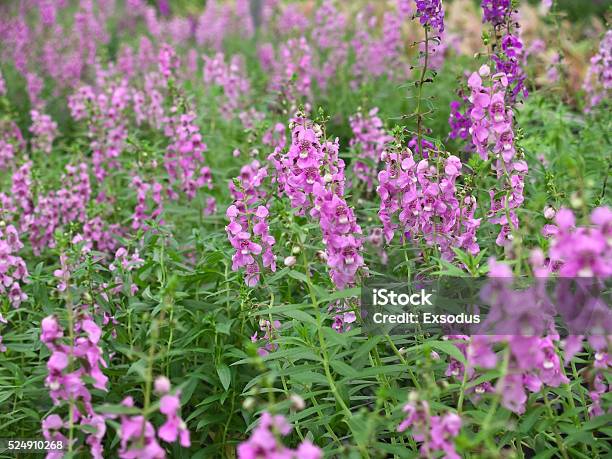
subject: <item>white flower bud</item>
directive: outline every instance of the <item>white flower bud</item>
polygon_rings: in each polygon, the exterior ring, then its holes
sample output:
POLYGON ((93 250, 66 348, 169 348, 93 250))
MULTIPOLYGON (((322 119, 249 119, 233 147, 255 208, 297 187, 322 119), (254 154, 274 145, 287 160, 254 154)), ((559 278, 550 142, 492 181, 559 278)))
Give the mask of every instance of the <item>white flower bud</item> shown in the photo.
POLYGON ((548 206, 546 206, 543 211, 544 217, 549 220, 554 218, 556 214, 556 212, 552 207, 548 206))
POLYGON ((254 397, 247 397, 244 401, 242 405, 245 410, 251 410, 255 405, 256 401, 254 397))
POLYGON ((295 256, 289 256, 284 259, 284 265, 288 267, 291 267, 295 265, 297 260, 295 256))
POLYGON ((297 411, 302 411, 305 407, 305 403, 304 399, 300 396, 296 394, 292 394, 290 397, 291 407, 297 411))

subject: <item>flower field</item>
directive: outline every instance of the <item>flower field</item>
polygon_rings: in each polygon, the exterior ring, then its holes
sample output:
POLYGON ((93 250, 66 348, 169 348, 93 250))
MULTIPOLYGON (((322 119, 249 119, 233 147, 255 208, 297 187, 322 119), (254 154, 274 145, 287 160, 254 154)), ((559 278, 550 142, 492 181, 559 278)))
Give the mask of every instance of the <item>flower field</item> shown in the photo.
POLYGON ((161 459, 168 458, 310 459, 333 458, 603 458, 612 457, 612 312, 609 305, 612 273, 612 161, 610 99, 612 88, 612 8, 609 2, 562 0, 8 0, 0 3, 0 457, 161 459), (389 316, 381 306, 400 300, 401 313, 389 316), (432 320, 408 323, 412 306, 432 320), (407 294, 386 296, 398 284, 407 294))

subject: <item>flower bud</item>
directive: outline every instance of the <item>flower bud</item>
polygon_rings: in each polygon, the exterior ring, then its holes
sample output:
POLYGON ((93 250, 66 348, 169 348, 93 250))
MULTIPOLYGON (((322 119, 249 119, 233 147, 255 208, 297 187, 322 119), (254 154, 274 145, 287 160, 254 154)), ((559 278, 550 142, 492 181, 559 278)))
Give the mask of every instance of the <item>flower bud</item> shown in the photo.
POLYGON ((543 211, 544 215, 545 218, 551 220, 549 219, 553 219, 556 213, 556 212, 552 207, 548 206, 546 206, 543 211))
POLYGON ((284 259, 284 265, 288 267, 291 267, 295 265, 297 260, 295 256, 289 256, 284 259))
POLYGON ((299 254, 301 251, 300 247, 298 246, 294 246, 292 249, 292 254, 295 255, 299 254))
POLYGON ((304 399, 300 396, 296 394, 292 394, 290 397, 291 407, 297 411, 302 411, 305 407, 305 403, 304 399))
POLYGON ((325 183, 329 183, 332 182, 333 178, 333 177, 330 173, 326 173, 323 178, 325 183))
POLYGON ((480 76, 485 77, 489 75, 490 75, 490 70, 489 66, 485 65, 482 65, 479 70, 479 72, 480 76))
POLYGON ((165 394, 169 392, 171 385, 171 384, 168 378, 164 376, 160 376, 155 379, 154 385, 154 389, 156 393, 161 394, 165 394))
POLYGON ((250 411, 255 405, 256 401, 254 397, 247 397, 244 401, 242 405, 243 408, 250 411))

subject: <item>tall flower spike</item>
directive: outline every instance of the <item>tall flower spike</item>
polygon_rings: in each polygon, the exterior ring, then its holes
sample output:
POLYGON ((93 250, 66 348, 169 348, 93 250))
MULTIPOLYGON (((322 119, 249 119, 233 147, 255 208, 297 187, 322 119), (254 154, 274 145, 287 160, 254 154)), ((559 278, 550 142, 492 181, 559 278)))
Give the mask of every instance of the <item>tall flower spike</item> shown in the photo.
POLYGON ((426 27, 430 27, 438 33, 441 34, 444 30, 444 11, 441 0, 415 0, 416 6, 416 14, 419 18, 420 24, 426 27))

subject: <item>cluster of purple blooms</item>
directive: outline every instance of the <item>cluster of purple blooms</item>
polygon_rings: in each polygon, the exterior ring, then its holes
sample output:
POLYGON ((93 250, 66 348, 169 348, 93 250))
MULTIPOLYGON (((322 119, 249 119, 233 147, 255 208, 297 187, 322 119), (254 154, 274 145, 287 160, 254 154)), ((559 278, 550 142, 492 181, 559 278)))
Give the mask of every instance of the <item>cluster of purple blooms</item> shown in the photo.
POLYGON ((563 367, 583 348, 585 338, 584 334, 571 334, 562 341, 553 321, 555 312, 564 317, 570 332, 589 333, 586 339, 594 353, 593 369, 595 373, 590 395, 593 403, 589 409, 591 417, 603 414, 602 397, 609 389, 602 374, 612 366, 612 360, 608 353, 612 323, 609 310, 598 296, 586 296, 570 282, 565 280, 586 278, 588 287, 611 277, 612 271, 609 261, 612 257, 612 211, 604 206, 592 211, 590 227, 576 227, 573 212, 561 208, 556 214, 554 228, 550 228, 548 233, 552 238, 547 258, 539 248, 533 251, 530 259, 535 276, 540 279, 555 275, 560 277, 552 298, 541 287, 545 284, 537 283, 531 288, 518 291, 512 288, 512 273, 508 265, 491 260, 489 264, 489 276, 493 281, 483 293, 496 312, 487 314, 502 333, 487 335, 448 337, 458 340, 457 345, 466 358, 467 366, 452 358, 446 375, 462 380, 466 371, 466 381, 474 381, 482 375, 481 370, 495 368, 500 360, 495 348, 502 344, 507 346, 509 354, 507 375, 499 379, 496 387, 489 383, 482 383, 469 390, 474 402, 485 392, 499 391, 503 406, 519 414, 524 412, 528 392, 539 392, 543 386, 556 387, 569 382, 563 367), (536 311, 530 307, 534 304, 543 305, 536 311), (564 361, 559 357, 561 348, 564 352, 564 361))
POLYGON ((25 148, 25 141, 19 128, 14 121, 4 120, 0 120, 0 171, 7 170, 13 163, 17 152, 25 148))
POLYGON ((320 67, 316 71, 316 80, 320 88, 325 89, 329 82, 346 63, 349 49, 348 43, 344 38, 346 32, 348 20, 346 16, 335 7, 333 0, 325 0, 315 13, 312 35, 312 39, 321 54, 320 59, 322 63, 320 67))
POLYGON ((36 196, 34 190, 31 174, 32 162, 28 161, 15 171, 12 176, 11 196, 0 195, 0 209, 11 216, 22 234, 27 234, 30 243, 35 254, 40 254, 45 247, 55 247, 55 230, 74 221, 85 223, 87 219, 87 209, 91 196, 91 187, 87 165, 83 162, 76 166, 66 165, 66 174, 62 176, 63 187, 58 190, 50 190, 46 194, 40 193, 36 196))
POLYGON ((225 64, 225 57, 223 53, 217 53, 214 57, 203 56, 204 62, 203 75, 204 83, 208 86, 214 85, 220 87, 223 92, 223 99, 220 103, 220 111, 223 117, 229 120, 233 118, 240 110, 245 108, 245 98, 249 95, 250 89, 250 82, 246 74, 245 68, 242 56, 237 54, 231 57, 229 64, 225 64))
POLYGON ((115 286, 110 292, 114 294, 124 291, 130 296, 134 296, 138 291, 138 287, 132 280, 129 274, 130 273, 144 264, 144 260, 140 256, 138 249, 135 249, 131 255, 126 247, 121 247, 115 252, 114 261, 110 264, 108 268, 110 272, 115 274, 115 286))
MULTIPOLYGON (((212 190, 212 175, 209 167, 205 166, 203 153, 206 151, 207 147, 202 138, 199 127, 195 124, 196 114, 192 112, 178 115, 176 107, 171 107, 172 115, 165 120, 165 134, 170 140, 164 160, 164 165, 171 183, 180 183, 181 188, 189 200, 195 198, 197 190, 206 187, 212 190)), ((172 199, 178 199, 177 195, 169 187, 167 191, 172 199)))
POLYGON ((429 27, 441 35, 444 30, 444 11, 441 0, 415 0, 416 6, 416 14, 419 18, 420 24, 425 27, 429 27))
POLYGON ((375 36, 378 25, 378 20, 371 10, 367 9, 358 13, 356 20, 358 27, 351 42, 354 51, 355 59, 352 70, 354 75, 354 79, 351 84, 356 87, 371 78, 377 78, 384 76, 392 80, 403 81, 407 78, 410 72, 408 64, 403 60, 404 46, 401 34, 401 17, 391 12, 385 13, 382 19, 382 33, 380 37, 375 36))
MULTIPOLYGON (((262 61, 262 68, 272 71, 272 76, 270 80, 269 89, 274 92, 282 94, 285 99, 294 103, 300 97, 308 100, 312 100, 312 86, 314 74, 314 62, 313 49, 305 37, 299 38, 291 38, 285 43, 281 45, 278 51, 278 57, 268 62, 268 59, 262 61), (267 67, 271 64, 270 68, 267 67)), ((267 45, 267 50, 272 50, 271 45, 267 45)))
POLYGON ((591 227, 576 227, 575 217, 570 209, 560 209, 555 216, 555 225, 548 226, 546 234, 552 235, 553 239, 549 251, 550 265, 561 277, 595 277, 605 279, 612 276, 612 266, 610 262, 612 258, 612 211, 606 207, 597 207, 591 214, 591 227))
MULTIPOLYGON (((180 406, 180 390, 170 394, 170 381, 164 376, 156 378, 154 385, 155 392, 161 396, 159 403, 159 412, 165 416, 165 422, 156 430, 152 423, 142 415, 120 415, 120 448, 118 454, 121 459, 138 459, 142 458, 161 459, 166 458, 166 452, 159 443, 158 438, 171 444, 178 440, 181 447, 189 447, 191 443, 189 430, 179 414, 180 406)), ((133 398, 128 396, 120 403, 125 407, 134 409, 135 405, 133 398)), ((110 418, 114 418, 114 415, 106 415, 110 418)))
POLYGON ((244 442, 239 444, 237 451, 238 459, 323 459, 323 453, 321 449, 312 444, 309 440, 304 440, 295 450, 282 445, 281 438, 288 435, 292 430, 292 426, 283 415, 272 415, 267 412, 263 412, 250 438, 244 442))
POLYGON ((13 307, 18 308, 22 302, 26 300, 27 296, 22 290, 21 284, 26 283, 28 279, 28 271, 25 262, 17 253, 23 248, 17 229, 12 225, 6 225, 4 221, 0 221, 0 295, 5 296, 13 307))
POLYGON ((257 351, 260 356, 265 356, 279 348, 277 344, 273 342, 275 332, 281 328, 281 323, 277 320, 270 322, 269 320, 261 319, 259 323, 259 328, 260 332, 256 331, 251 337, 251 341, 254 343, 259 342, 263 342, 262 346, 258 347, 257 351))
POLYGON ((469 113, 471 122, 470 132, 476 151, 483 160, 488 160, 490 153, 494 155, 494 168, 503 192, 500 197, 500 189, 490 191, 491 205, 489 216, 490 222, 501 225, 501 229, 496 241, 498 245, 506 245, 513 239, 513 232, 519 225, 516 209, 522 205, 523 201, 524 177, 528 170, 527 163, 523 160, 519 159, 514 145, 513 114, 512 108, 507 105, 506 97, 508 85, 506 74, 500 73, 492 75, 489 66, 483 65, 478 72, 473 72, 469 79, 468 83, 471 93, 469 97, 471 108, 469 113), (491 83, 484 85, 483 78, 491 83))
POLYGON ((481 0, 481 7, 483 11, 483 22, 487 22, 496 27, 506 24, 511 14, 511 10, 512 0, 481 0))
POLYGON ((583 88, 586 92, 588 96, 588 100, 585 112, 589 113, 593 108, 609 98, 612 88, 612 30, 608 30, 602 40, 599 47, 598 53, 591 58, 589 67, 583 84, 583 88))
MULTIPOLYGON (((55 406, 68 406, 71 423, 87 427, 90 431, 85 442, 90 446, 92 457, 99 459, 103 457, 102 439, 105 433, 105 422, 103 417, 94 411, 92 404, 92 396, 86 382, 91 378, 93 387, 100 390, 107 391, 108 378, 102 373, 101 367, 107 367, 102 355, 102 350, 99 344, 102 332, 100 328, 87 312, 85 307, 78 312, 77 318, 74 323, 74 340, 68 344, 63 343, 64 331, 56 317, 49 316, 42 320, 41 340, 47 347, 51 353, 47 362, 48 374, 45 382, 55 406)), ((43 434, 47 440, 62 441, 67 445, 69 440, 62 431, 66 431, 70 426, 58 414, 51 414, 42 421, 43 434)), ((63 457, 63 452, 49 452, 46 458, 53 459, 63 457)))
POLYGON ((377 114, 379 108, 373 108, 366 114, 360 112, 350 118, 350 125, 353 133, 353 137, 350 141, 350 147, 356 155, 352 168, 353 173, 358 180, 365 184, 367 192, 371 192, 374 188, 374 183, 377 176, 377 167, 386 145, 394 139, 385 131, 382 121, 377 114))
POLYGON ((108 171, 119 167, 118 158, 123 151, 128 134, 127 127, 128 117, 127 112, 129 107, 130 97, 129 89, 124 78, 117 82, 110 78, 101 87, 83 86, 78 89, 76 93, 69 97, 68 105, 75 120, 86 120, 88 129, 87 135, 91 139, 90 144, 92 151, 92 161, 96 178, 102 182, 108 174, 108 171))
POLYGON ((290 126, 292 130, 291 145, 285 155, 278 150, 269 157, 276 167, 276 179, 280 192, 289 197, 292 206, 298 215, 308 214, 318 219, 323 235, 323 241, 326 247, 325 258, 330 269, 330 276, 336 287, 341 289, 354 284, 358 273, 364 264, 361 252, 362 244, 361 229, 356 220, 353 209, 347 204, 344 198, 345 177, 344 172, 344 163, 338 156, 339 142, 321 141, 322 133, 321 128, 304 117, 299 116, 292 120, 290 126))
POLYGON ((230 222, 226 227, 229 240, 236 251, 232 258, 232 270, 245 269, 245 281, 248 286, 252 287, 258 284, 262 268, 269 268, 273 273, 276 269, 276 258, 272 249, 276 241, 274 237, 270 234, 267 219, 269 212, 266 202, 267 195, 262 185, 268 174, 266 167, 262 167, 258 161, 254 160, 251 164, 243 166, 238 177, 228 185, 234 200, 233 204, 226 210, 226 215, 230 222))
POLYGON ((53 142, 57 135, 57 123, 52 120, 50 116, 33 109, 30 113, 32 121, 30 128, 30 132, 32 133, 32 151, 40 151, 50 155, 53 142))
POLYGON ((163 220, 160 218, 163 211, 163 187, 157 180, 150 183, 145 182, 140 176, 136 175, 131 179, 131 185, 136 191, 137 202, 132 217, 131 229, 137 229, 141 228, 146 229, 148 226, 146 222, 148 220, 157 221, 163 224, 163 220), (153 210, 149 210, 149 206, 146 199, 149 195, 155 207, 153 210))
POLYGON ((454 439, 459 433, 461 429, 462 423, 461 417, 454 413, 447 413, 442 416, 431 415, 429 403, 424 400, 419 400, 417 393, 410 393, 410 401, 402 408, 407 417, 401 422, 397 428, 398 432, 403 432, 409 429, 412 437, 416 442, 421 443, 419 450, 421 457, 438 457, 438 454, 443 453, 445 459, 460 459, 459 455, 456 451, 454 444, 454 439))
POLYGON ((439 171, 434 164, 430 164, 426 158, 416 163, 410 150, 406 149, 402 151, 386 151, 382 157, 386 167, 379 173, 377 191, 381 200, 379 214, 383 227, 383 231, 387 244, 393 240, 395 232, 400 229, 400 239, 416 241, 423 237, 429 246, 436 246, 446 260, 454 259, 453 247, 463 249, 473 254, 478 253, 479 247, 476 241, 476 231, 480 225, 480 219, 475 219, 476 199, 469 195, 461 197, 456 188, 456 180, 461 174, 462 164, 456 156, 450 156, 444 161, 443 171, 439 171), (393 221, 397 213, 398 222, 393 221))

